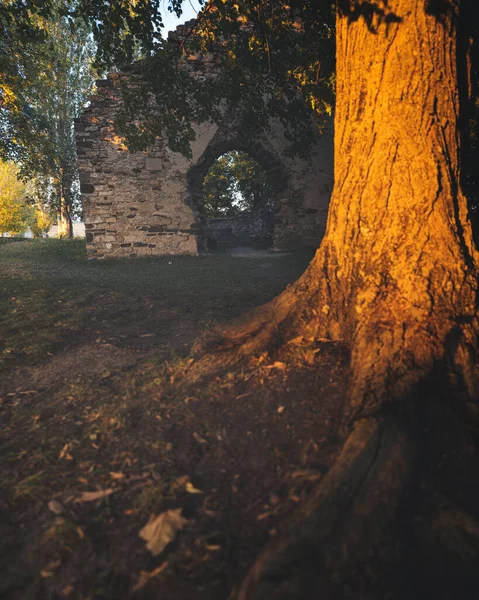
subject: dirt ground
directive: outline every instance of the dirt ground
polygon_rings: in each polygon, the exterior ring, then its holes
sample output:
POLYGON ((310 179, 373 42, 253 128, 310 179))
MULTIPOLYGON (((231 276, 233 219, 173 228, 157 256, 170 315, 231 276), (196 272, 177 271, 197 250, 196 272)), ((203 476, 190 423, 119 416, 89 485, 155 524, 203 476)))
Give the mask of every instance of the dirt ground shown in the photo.
POLYGON ((300 342, 293 349, 290 363, 269 363, 266 357, 252 357, 252 372, 228 373, 183 392, 174 386, 190 359, 189 348, 204 331, 271 299, 302 273, 310 257, 285 255, 184 257, 86 263, 82 241, 6 242, 0 245, 0 430, 0 597, 11 599, 118 599, 207 600, 226 599, 264 545, 281 531, 282 524, 329 468, 337 451, 337 429, 346 382, 346 352, 338 346, 319 342, 313 353, 303 354, 300 342), (154 555, 139 535, 144 525, 162 515, 174 518, 179 527, 166 547, 154 555))

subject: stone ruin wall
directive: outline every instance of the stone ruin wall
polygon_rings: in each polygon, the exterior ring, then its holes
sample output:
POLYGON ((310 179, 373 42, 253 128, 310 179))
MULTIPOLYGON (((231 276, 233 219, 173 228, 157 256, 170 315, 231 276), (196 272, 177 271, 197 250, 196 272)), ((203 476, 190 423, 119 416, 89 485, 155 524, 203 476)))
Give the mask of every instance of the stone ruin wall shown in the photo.
MULTIPOLYGON (((201 207, 201 185, 203 177, 216 158, 229 150, 243 150, 248 152, 265 168, 275 189, 275 204, 273 248, 291 250, 317 246, 324 233, 333 179, 333 156, 332 127, 319 137, 308 162, 287 157, 282 129, 278 123, 271 123, 267 134, 247 140, 235 126, 233 116, 226 127, 220 128, 214 124, 203 124, 195 128, 197 136, 193 143, 191 160, 171 151, 162 139, 144 152, 130 153, 115 132, 114 120, 121 103, 119 87, 121 78, 129 74, 110 73, 105 80, 97 81, 97 95, 91 97, 91 105, 75 124, 88 258, 129 257, 176 254, 195 254, 206 249, 201 207)), ((205 74, 213 74, 220 65, 213 55, 186 58, 188 66, 205 74)), ((170 38, 180 42, 186 35, 191 22, 170 33, 170 38)))

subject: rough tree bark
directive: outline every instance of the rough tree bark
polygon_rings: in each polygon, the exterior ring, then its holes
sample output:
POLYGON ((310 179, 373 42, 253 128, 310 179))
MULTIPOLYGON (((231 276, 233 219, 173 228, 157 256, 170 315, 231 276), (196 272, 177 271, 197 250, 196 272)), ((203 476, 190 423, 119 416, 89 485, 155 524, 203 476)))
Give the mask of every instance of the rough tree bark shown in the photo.
MULTIPOLYGON (((462 0, 433 1, 419 0, 339 0, 337 8, 337 98, 335 122, 335 184, 324 241, 304 276, 277 299, 204 343, 203 350, 216 349, 216 366, 230 366, 252 353, 278 348, 278 338, 287 341, 298 334, 346 341, 351 347, 351 380, 343 430, 345 442, 339 459, 279 541, 266 548, 249 573, 236 597, 240 599, 416 597, 404 591, 405 577, 396 577, 399 563, 407 554, 406 528, 398 526, 407 504, 428 503, 418 483, 424 448, 440 445, 445 434, 451 446, 464 444, 465 426, 460 417, 446 418, 451 410, 459 414, 468 401, 478 398, 478 256, 474 247, 465 198, 460 189, 460 165, 457 21, 462 0), (433 430, 431 440, 424 442, 424 432, 433 430)), ((466 529, 475 540, 468 555, 479 561, 476 526, 467 514, 459 519, 445 520, 436 501, 428 509, 435 528, 453 529, 458 540, 466 529)), ((211 367, 211 355, 192 366, 192 376, 199 376, 211 367)))

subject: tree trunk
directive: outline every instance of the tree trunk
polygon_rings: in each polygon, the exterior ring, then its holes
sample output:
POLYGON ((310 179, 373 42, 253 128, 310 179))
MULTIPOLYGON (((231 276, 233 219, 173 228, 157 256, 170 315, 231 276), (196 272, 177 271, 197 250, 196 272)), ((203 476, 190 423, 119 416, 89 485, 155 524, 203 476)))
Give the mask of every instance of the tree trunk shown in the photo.
MULTIPOLYGON (((335 122, 335 183, 324 241, 304 275, 273 302, 203 342, 202 351, 215 349, 215 367, 229 367, 250 354, 278 348, 278 338, 286 342, 297 335, 346 341, 351 347, 351 380, 344 422, 345 445, 337 462, 279 542, 267 548, 250 572, 237 596, 241 600, 280 598, 343 598, 347 589, 356 598, 414 597, 399 591, 404 581, 391 566, 407 557, 406 529, 397 525, 408 504, 409 517, 427 504, 417 488, 420 465, 429 463, 444 443, 457 449, 465 443, 464 421, 458 416, 468 399, 477 398, 479 380, 477 344, 478 322, 477 256, 467 215, 467 202, 460 188, 459 97, 457 81, 457 21, 461 1, 440 2, 417 0, 367 1, 337 0, 337 98, 335 122)), ((190 374, 194 378, 211 369, 211 355, 193 365, 190 374)), ((479 544, 474 545, 474 557, 479 561, 479 544)), ((431 539, 429 528, 423 539, 431 539)))
POLYGON ((63 196, 59 208, 57 212, 58 236, 60 238, 73 238, 73 227, 70 215, 67 207, 63 196))
POLYGON ((60 188, 60 202, 57 211, 58 237, 61 238, 73 238, 73 227, 70 212, 70 208, 67 199, 67 191, 65 188, 65 174, 64 169, 61 169, 59 188, 60 188))
POLYGON ((352 341, 353 388, 351 395, 351 410, 354 417, 375 411, 385 402, 403 396, 439 362, 448 362, 463 378, 471 393, 477 384, 473 355, 469 355, 467 346, 477 315, 477 258, 474 248, 465 199, 460 189, 458 116, 459 106, 456 66, 456 16, 452 7, 447 14, 427 14, 424 3, 411 0, 397 0, 389 3, 385 14, 375 13, 358 18, 359 7, 352 15, 339 11, 337 23, 337 100, 335 164, 335 187, 332 199, 327 234, 316 261, 326 272, 331 298, 329 333, 352 341))

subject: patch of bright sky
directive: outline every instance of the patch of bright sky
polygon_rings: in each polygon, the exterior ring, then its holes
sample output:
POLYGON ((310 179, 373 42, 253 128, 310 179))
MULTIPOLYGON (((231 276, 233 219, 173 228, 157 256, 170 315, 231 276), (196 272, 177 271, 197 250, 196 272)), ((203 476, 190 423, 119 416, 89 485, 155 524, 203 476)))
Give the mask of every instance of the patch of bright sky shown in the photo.
POLYGON ((185 0, 182 5, 183 12, 179 19, 177 18, 175 13, 171 13, 167 10, 168 0, 163 0, 163 7, 162 15, 164 24, 164 28, 162 30, 162 36, 167 37, 168 32, 175 30, 177 26, 193 18, 195 18, 201 7, 198 0, 185 0))

